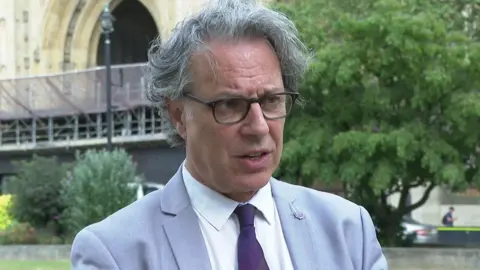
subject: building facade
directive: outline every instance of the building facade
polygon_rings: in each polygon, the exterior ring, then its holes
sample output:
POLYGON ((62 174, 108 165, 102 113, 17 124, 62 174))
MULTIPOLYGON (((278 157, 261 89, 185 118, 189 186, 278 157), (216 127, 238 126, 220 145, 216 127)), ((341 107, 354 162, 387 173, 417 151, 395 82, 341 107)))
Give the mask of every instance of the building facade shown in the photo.
POLYGON ((9 155, 14 152, 98 146, 105 143, 107 132, 107 93, 105 59, 105 40, 102 35, 100 17, 107 2, 114 19, 113 26, 114 30, 110 35, 110 54, 113 114, 113 139, 116 143, 152 141, 163 140, 155 110, 148 101, 145 94, 145 82, 143 76, 143 66, 147 59, 147 50, 153 40, 167 38, 175 25, 187 15, 199 9, 206 0, 115 0, 111 1, 89 0, 0 0, 0 155, 9 155))
MULTIPOLYGON (((43 74, 57 73, 74 70, 80 70, 91 67, 102 65, 102 39, 99 19, 106 1, 94 0, 0 0, 0 67, 0 79, 15 78, 43 74)), ((175 24, 189 13, 198 9, 206 0, 112 0, 109 5, 115 19, 115 31, 112 35, 112 60, 114 64, 142 61, 145 57, 130 58, 129 54, 145 56, 148 44, 154 37, 166 38, 175 24)))

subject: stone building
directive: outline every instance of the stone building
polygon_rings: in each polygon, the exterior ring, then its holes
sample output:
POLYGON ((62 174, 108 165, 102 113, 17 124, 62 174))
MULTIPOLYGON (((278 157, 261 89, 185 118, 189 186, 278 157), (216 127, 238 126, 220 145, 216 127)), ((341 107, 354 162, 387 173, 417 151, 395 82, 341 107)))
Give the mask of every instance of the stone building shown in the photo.
MULTIPOLYGON (((103 65, 103 45, 99 20, 104 4, 108 1, 94 0, 0 0, 0 67, 0 78, 15 78, 41 74, 47 74, 63 72, 71 70, 80 70, 90 67, 103 65)), ((205 0, 112 0, 109 5, 115 19, 115 31, 112 35, 112 58, 113 64, 143 62, 146 58, 146 49, 150 41, 157 36, 165 39, 175 24, 187 14, 196 10, 205 0)))

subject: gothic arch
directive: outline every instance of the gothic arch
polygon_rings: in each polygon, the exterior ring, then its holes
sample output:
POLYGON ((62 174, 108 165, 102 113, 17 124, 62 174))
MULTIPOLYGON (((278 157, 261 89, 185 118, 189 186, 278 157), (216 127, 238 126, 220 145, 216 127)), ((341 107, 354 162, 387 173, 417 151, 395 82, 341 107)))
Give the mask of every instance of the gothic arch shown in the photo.
MULTIPOLYGON (((99 18, 102 12, 104 3, 101 1, 91 1, 89 5, 86 6, 84 11, 77 24, 77 29, 72 41, 72 59, 78 59, 78 61, 85 61, 82 63, 78 63, 83 67, 88 67, 96 64, 97 48, 101 34, 99 18), (91 18, 97 18, 95 20, 91 18)), ((163 1, 153 0, 138 0, 149 12, 155 22, 157 29, 163 29, 162 27, 160 18, 162 18, 159 5, 161 5, 163 1)), ((124 0, 113 0, 110 5, 110 9, 112 10, 124 0)))
POLYGON ((41 44, 43 59, 46 65, 45 68, 48 70, 55 70, 61 69, 61 64, 64 60, 63 55, 58 53, 59 51, 63 52, 68 29, 71 27, 70 20, 75 11, 75 8, 79 2, 85 2, 83 1, 72 1, 50 0, 47 4, 44 15, 45 20, 43 22, 41 35, 42 39, 41 44))
MULTIPOLYGON (((47 5, 42 33, 43 39, 41 44, 42 48, 44 61, 48 61, 46 68, 52 71, 62 70, 63 68, 74 68, 81 69, 96 64, 97 46, 101 35, 99 18, 103 10, 104 1, 90 0, 67 1, 59 0, 50 0, 47 5), (71 64, 70 66, 62 67, 61 63, 71 64)), ((148 10, 160 32, 160 36, 166 36, 174 18, 176 1, 168 0, 137 0, 148 10)), ((110 9, 113 10, 120 2, 126 0, 113 0, 110 4, 110 9)))
MULTIPOLYGON (((159 34, 156 24, 146 7, 136 0, 122 1, 111 11, 115 19, 114 26, 114 30, 110 35, 110 40, 111 44, 110 51, 110 61, 111 65, 140 63, 147 61, 147 48, 149 48, 151 43, 159 34)), ((90 52, 96 52, 97 57, 95 63, 93 60, 89 63, 101 66, 105 65, 105 44, 104 35, 102 34, 99 41, 96 46, 96 51, 92 48, 90 52)))

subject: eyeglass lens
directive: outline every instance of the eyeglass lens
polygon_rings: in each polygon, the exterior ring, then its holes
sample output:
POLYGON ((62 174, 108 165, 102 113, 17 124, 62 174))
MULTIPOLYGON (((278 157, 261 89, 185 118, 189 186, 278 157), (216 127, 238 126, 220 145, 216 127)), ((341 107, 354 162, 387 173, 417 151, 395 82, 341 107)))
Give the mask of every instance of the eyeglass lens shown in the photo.
MULTIPOLYGON (((241 98, 231 98, 217 102, 214 109, 214 116, 218 122, 227 124, 237 122, 241 120, 247 115, 251 105, 249 100, 241 98)), ((277 94, 263 97, 258 101, 261 107, 264 115, 267 119, 277 119, 285 117, 289 112, 293 103, 293 99, 291 95, 285 94, 277 94)))

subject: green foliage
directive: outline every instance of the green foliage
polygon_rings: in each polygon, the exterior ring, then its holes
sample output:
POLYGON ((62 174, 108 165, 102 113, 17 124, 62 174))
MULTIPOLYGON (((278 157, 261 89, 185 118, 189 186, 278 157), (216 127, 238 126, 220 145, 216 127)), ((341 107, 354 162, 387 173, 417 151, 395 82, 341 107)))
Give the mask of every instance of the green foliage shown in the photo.
POLYGON ((37 233, 34 227, 33 227, 27 223, 22 223, 14 222, 9 225, 6 229, 0 232, 0 245, 16 245, 37 244, 38 242, 37 233))
POLYGON ((0 245, 27 245, 38 244, 42 245, 59 244, 71 244, 66 242, 62 237, 55 234, 51 230, 41 229, 37 229, 29 224, 27 223, 21 223, 13 221, 4 229, 0 231, 0 245))
POLYGON ((11 200, 12 196, 8 194, 9 195, 0 195, 0 231, 1 231, 5 229, 12 224, 14 220, 10 213, 11 200))
POLYGON ((128 187, 128 183, 135 181, 136 175, 136 167, 131 158, 124 150, 116 150, 112 152, 104 151, 89 150, 82 155, 77 153, 77 162, 72 172, 63 183, 62 201, 68 206, 61 218, 68 228, 69 233, 75 234, 84 227, 103 219, 131 203, 135 200, 135 189, 128 187))
POLYGON ((277 175, 294 182, 300 179, 303 184, 310 186, 319 180, 328 183, 343 181, 350 199, 369 206, 370 214, 387 229, 398 226, 402 217, 425 202, 431 190, 438 185, 460 190, 475 182, 480 187, 478 144, 480 136, 480 44, 471 31, 465 31, 463 18, 458 10, 466 1, 407 0, 300 0, 291 5, 285 4, 278 8, 286 11, 298 25, 308 46, 316 51, 300 93, 306 101, 304 108, 296 111, 286 126, 284 153, 277 175), (426 187, 425 197, 409 206, 405 206, 409 190, 419 186, 426 187), (387 197, 394 193, 400 193, 400 200, 395 209, 388 209, 387 197))
POLYGON ((50 223, 57 216, 64 210, 64 206, 60 200, 61 181, 64 177, 69 165, 60 165, 56 158, 47 158, 34 155, 32 159, 28 161, 24 161, 14 164, 18 174, 9 179, 9 188, 14 195, 12 201, 11 213, 15 220, 29 223, 35 226, 43 227, 50 223))

